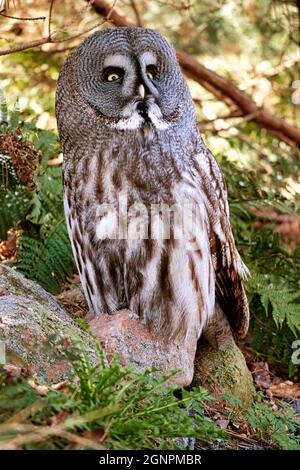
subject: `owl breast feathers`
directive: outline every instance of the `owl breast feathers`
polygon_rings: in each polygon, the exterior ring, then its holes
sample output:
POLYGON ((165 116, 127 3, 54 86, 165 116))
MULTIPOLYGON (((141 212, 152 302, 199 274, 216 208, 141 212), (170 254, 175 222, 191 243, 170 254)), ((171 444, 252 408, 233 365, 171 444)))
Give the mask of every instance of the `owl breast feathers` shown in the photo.
POLYGON ((94 33, 72 52, 60 73, 56 101, 57 120, 64 157, 63 169, 65 214, 75 259, 89 307, 97 315, 104 313, 111 314, 124 307, 135 313, 154 331, 162 331, 170 338, 182 337, 187 341, 200 336, 214 318, 217 310, 222 312, 237 337, 244 337, 248 327, 248 306, 241 280, 248 273, 236 249, 230 225, 226 187, 216 160, 203 142, 198 129, 192 99, 177 62, 174 50, 162 36, 154 31, 141 28, 114 28, 94 33))

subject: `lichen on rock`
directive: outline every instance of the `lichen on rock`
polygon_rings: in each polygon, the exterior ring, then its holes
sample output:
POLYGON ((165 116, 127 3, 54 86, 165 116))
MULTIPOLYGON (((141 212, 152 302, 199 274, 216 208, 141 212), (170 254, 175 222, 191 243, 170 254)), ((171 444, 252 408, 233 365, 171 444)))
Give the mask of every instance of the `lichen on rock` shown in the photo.
POLYGON ((95 356, 89 335, 80 329, 53 297, 36 283, 28 280, 19 273, 8 267, 0 265, 0 339, 5 342, 6 361, 21 366, 28 365, 33 373, 47 382, 54 382, 64 379, 72 367, 63 354, 63 348, 67 341, 72 342, 72 338, 79 337, 84 341, 87 349, 91 354, 91 358, 95 356))

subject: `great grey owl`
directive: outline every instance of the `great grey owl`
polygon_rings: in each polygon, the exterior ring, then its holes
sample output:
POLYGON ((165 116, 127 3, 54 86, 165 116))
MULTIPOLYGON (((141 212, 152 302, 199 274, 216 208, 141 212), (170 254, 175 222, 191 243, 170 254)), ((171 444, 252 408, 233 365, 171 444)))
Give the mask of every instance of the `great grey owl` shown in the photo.
POLYGON ((152 330, 161 332, 172 341, 181 338, 188 343, 197 339, 214 324, 217 329, 229 323, 236 336, 243 337, 248 329, 248 306, 241 279, 248 272, 236 249, 229 220, 229 213, 225 183, 217 162, 205 145, 198 130, 192 98, 179 67, 174 50, 160 34, 152 30, 141 28, 112 28, 94 33, 70 54, 59 76, 56 103, 57 120, 64 158, 63 171, 65 212, 72 246, 82 284, 90 310, 96 315, 103 313, 112 314, 122 308, 127 308, 139 316, 140 320, 152 330))

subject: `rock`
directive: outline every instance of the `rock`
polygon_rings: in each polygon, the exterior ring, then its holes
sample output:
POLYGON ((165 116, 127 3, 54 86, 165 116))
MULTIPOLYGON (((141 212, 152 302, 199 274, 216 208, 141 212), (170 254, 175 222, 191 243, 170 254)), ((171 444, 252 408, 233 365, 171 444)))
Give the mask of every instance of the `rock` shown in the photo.
POLYGON ((242 407, 245 411, 252 403, 253 398, 252 395, 253 383, 251 374, 247 367, 244 356, 236 344, 232 341, 221 348, 216 348, 205 342, 199 344, 197 350, 195 361, 195 372, 192 387, 202 386, 210 390, 217 399, 222 400, 222 394, 232 395, 240 400, 242 404, 242 407))
POLYGON ((29 366, 32 373, 50 383, 56 382, 65 379, 67 372, 71 370, 71 365, 63 357, 62 352, 63 344, 70 343, 74 336, 79 337, 84 341, 93 358, 94 352, 91 346, 88 334, 78 328, 73 320, 61 307, 56 300, 35 282, 27 280, 23 275, 8 267, 0 264, 0 285, 1 289, 0 302, 0 340, 5 341, 6 361, 21 366, 29 366), (47 343, 52 336, 51 347, 47 343))
POLYGON ((175 369, 182 369, 172 378, 172 382, 184 387, 190 385, 195 386, 203 386, 211 391, 220 400, 222 393, 233 395, 241 400, 244 407, 248 408, 252 402, 252 377, 247 367, 244 356, 233 340, 231 333, 222 339, 221 345, 212 346, 203 340, 198 346, 191 341, 187 346, 178 341, 167 342, 163 336, 156 333, 150 333, 147 327, 139 322, 138 317, 127 310, 123 310, 113 315, 103 315, 92 319, 89 324, 92 332, 101 342, 104 349, 108 354, 117 352, 120 356, 123 364, 131 363, 139 370, 143 370, 152 366, 158 368, 165 374, 175 369), (197 347, 196 357, 194 362, 196 347, 197 347))
POLYGON ((5 265, 0 264, 0 288, 6 292, 0 293, 0 301, 2 297, 6 297, 5 302, 9 299, 7 296, 11 295, 17 297, 24 297, 26 300, 40 303, 46 308, 50 310, 63 320, 73 324, 72 320, 70 317, 54 298, 53 296, 46 291, 37 283, 27 279, 21 274, 5 265))
POLYGON ((229 408, 240 414, 242 419, 245 410, 251 405, 252 401, 253 382, 251 374, 247 367, 245 359, 241 351, 236 344, 234 338, 235 333, 231 329, 229 322, 227 318, 217 303, 216 305, 215 314, 206 327, 205 331, 198 344, 195 360, 195 372, 192 386, 202 386, 211 391, 218 401, 221 407, 229 408), (241 403, 241 407, 231 402, 222 403, 222 394, 233 396, 239 399, 241 403))
POLYGON ((94 318, 90 322, 90 327, 93 334, 100 340, 105 351, 109 353, 118 353, 123 364, 131 363, 140 371, 153 367, 160 369, 162 374, 166 374, 175 369, 182 369, 170 381, 181 386, 186 386, 190 384, 193 378, 194 366, 194 359, 196 344, 189 343, 185 348, 181 343, 173 341, 167 343, 164 337, 158 334, 151 333, 145 325, 141 324, 137 316, 125 309, 119 311, 113 315, 104 315, 94 318))
MULTIPOLYGON (((247 406, 251 401, 251 389, 252 381, 243 356, 231 338, 222 339, 222 347, 213 347, 203 341, 198 347, 195 364, 195 376, 194 372, 194 358, 197 346, 196 341, 190 341, 186 344, 168 340, 160 333, 152 333, 139 321, 138 317, 127 310, 122 310, 113 315, 104 315, 94 318, 90 322, 91 331, 101 342, 106 353, 119 353, 123 363, 132 363, 139 371, 152 367, 159 368, 165 375, 175 369, 181 369, 172 380, 181 386, 188 386, 193 379, 193 386, 204 386, 220 397, 222 392, 236 395, 247 406)), ((19 366, 29 365, 33 373, 51 383, 63 380, 72 366, 62 358, 63 342, 69 344, 74 335, 81 338, 92 360, 97 358, 89 335, 78 327, 74 320, 56 300, 35 282, 27 280, 23 275, 8 267, 0 264, 0 338, 5 341, 7 361, 19 366), (49 335, 56 338, 51 347, 46 348, 49 335)), ((70 294, 75 305, 81 302, 84 308, 85 303, 81 292, 79 290, 70 294)), ((61 300, 67 302, 66 293, 61 300)))

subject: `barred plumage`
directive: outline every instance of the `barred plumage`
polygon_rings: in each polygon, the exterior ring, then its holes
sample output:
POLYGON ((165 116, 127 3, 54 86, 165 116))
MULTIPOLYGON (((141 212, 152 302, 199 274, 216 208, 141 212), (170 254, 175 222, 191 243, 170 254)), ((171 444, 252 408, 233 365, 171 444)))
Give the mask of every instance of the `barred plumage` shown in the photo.
POLYGON ((65 211, 74 254, 89 307, 95 314, 110 313, 125 307, 129 308, 154 330, 163 330, 168 338, 181 337, 188 341, 201 335, 213 323, 217 304, 226 316, 235 334, 241 337, 246 334, 248 326, 248 306, 241 279, 248 272, 236 249, 230 225, 226 187, 217 162, 205 145, 198 131, 193 104, 187 85, 180 71, 173 48, 156 32, 141 28, 120 28, 96 32, 69 56, 59 76, 56 106, 59 131, 64 155, 63 173, 65 194, 65 211))

